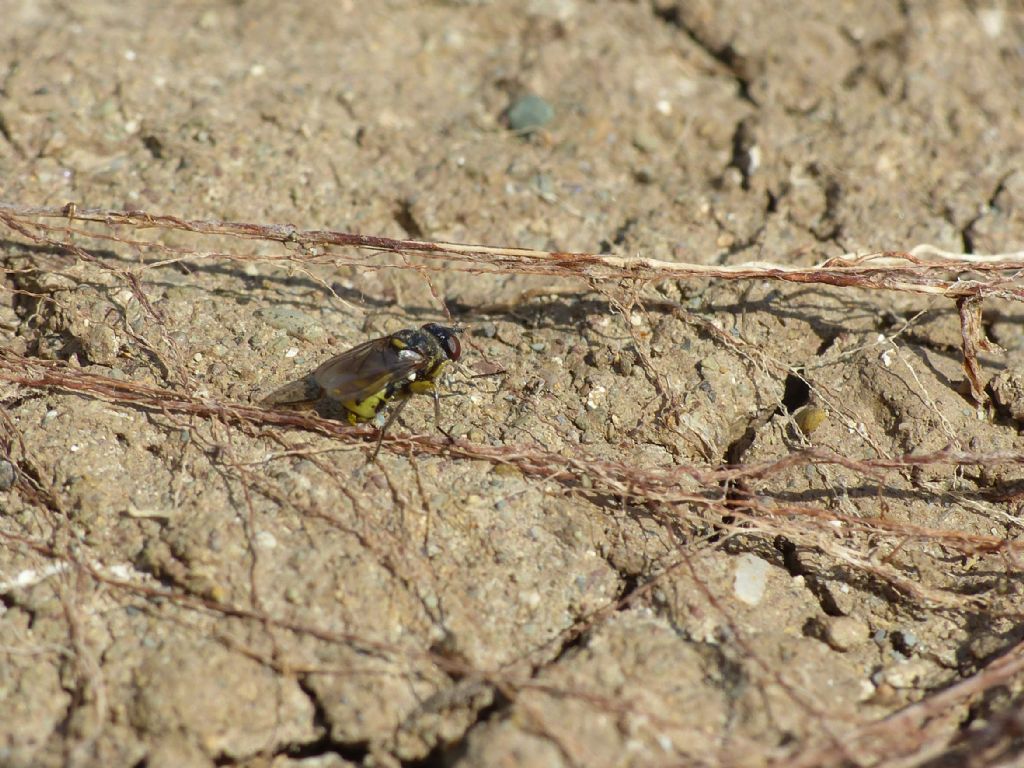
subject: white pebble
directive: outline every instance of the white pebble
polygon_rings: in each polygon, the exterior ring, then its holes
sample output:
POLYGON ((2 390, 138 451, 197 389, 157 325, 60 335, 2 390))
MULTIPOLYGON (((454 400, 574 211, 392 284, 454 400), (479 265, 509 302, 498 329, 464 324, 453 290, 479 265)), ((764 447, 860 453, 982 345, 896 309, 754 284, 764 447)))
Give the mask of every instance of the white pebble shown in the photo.
POLYGON ((766 579, 771 565, 764 560, 749 553, 745 553, 738 558, 734 581, 734 592, 739 600, 749 605, 756 605, 760 603, 766 590, 766 579))

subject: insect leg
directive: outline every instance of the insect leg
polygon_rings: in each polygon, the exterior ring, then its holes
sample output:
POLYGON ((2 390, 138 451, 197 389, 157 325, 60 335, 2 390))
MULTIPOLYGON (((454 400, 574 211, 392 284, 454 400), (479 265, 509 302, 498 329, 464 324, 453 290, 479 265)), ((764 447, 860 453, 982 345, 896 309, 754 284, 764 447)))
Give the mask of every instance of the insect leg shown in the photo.
POLYGON ((399 415, 410 398, 407 396, 402 396, 395 404, 384 425, 379 432, 376 448, 369 461, 372 463, 375 462, 381 448, 384 435, 399 415))
POLYGON ((453 441, 452 436, 445 430, 441 426, 440 395, 439 391, 433 379, 426 379, 410 383, 408 388, 410 392, 417 394, 429 393, 433 396, 435 416, 435 427, 451 441, 453 441))
POLYGON ((444 436, 448 438, 449 443, 454 443, 455 439, 453 435, 441 425, 441 419, 439 399, 439 391, 435 388, 433 392, 435 411, 435 426, 444 436))

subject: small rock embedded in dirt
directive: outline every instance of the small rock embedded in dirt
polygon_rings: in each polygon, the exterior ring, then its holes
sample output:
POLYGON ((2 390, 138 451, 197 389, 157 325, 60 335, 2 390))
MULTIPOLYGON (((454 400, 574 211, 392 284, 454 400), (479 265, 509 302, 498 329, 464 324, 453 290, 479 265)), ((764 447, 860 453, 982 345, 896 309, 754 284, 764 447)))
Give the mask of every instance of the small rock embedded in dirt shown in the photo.
POLYGON ((1024 421, 1024 369, 1018 368, 1010 368, 999 373, 992 379, 989 386, 995 405, 1013 419, 1019 421, 1024 421))
POLYGON ((5 491, 10 489, 14 484, 16 477, 16 471, 13 464, 6 460, 0 460, 0 491, 5 491))
POLYGON ((908 630, 901 630, 892 634, 892 642, 894 649, 905 656, 910 656, 914 651, 919 642, 917 635, 913 632, 908 630))
POLYGON ((550 104, 542 98, 536 95, 531 94, 522 97, 511 106, 507 113, 508 126, 517 133, 529 134, 547 125, 554 117, 554 110, 550 104))
POLYGON ((749 553, 745 553, 739 557, 736 569, 734 583, 734 591, 737 598, 748 605, 757 605, 762 599, 766 590, 767 582, 766 581, 770 566, 768 562, 749 553))
POLYGON ((847 616, 837 616, 829 619, 825 625, 825 639, 829 646, 838 651, 844 652, 852 649, 864 643, 868 638, 869 628, 861 621, 855 618, 847 616))
POLYGON ((813 405, 808 405, 798 410, 794 417, 797 425, 801 431, 806 436, 810 435, 827 419, 827 412, 819 406, 813 405))
POLYGON ((885 670, 882 675, 882 681, 897 689, 906 689, 919 687, 932 668, 932 664, 921 659, 915 659, 899 663, 885 670))

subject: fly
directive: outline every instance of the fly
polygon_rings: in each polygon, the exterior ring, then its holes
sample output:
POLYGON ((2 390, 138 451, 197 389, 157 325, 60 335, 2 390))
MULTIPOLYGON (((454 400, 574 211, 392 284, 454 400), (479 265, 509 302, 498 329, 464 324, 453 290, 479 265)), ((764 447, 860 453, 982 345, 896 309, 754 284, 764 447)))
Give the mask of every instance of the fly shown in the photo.
POLYGON ((283 386, 262 399, 261 404, 274 407, 296 407, 311 406, 325 398, 338 403, 346 410, 348 420, 352 425, 377 420, 389 403, 397 401, 381 430, 376 449, 371 460, 376 459, 385 433, 413 394, 432 394, 434 399, 435 422, 440 425, 440 409, 437 382, 448 363, 458 361, 461 355, 461 344, 458 338, 461 329, 429 323, 418 329, 402 329, 392 334, 365 342, 328 360, 306 376, 283 386))

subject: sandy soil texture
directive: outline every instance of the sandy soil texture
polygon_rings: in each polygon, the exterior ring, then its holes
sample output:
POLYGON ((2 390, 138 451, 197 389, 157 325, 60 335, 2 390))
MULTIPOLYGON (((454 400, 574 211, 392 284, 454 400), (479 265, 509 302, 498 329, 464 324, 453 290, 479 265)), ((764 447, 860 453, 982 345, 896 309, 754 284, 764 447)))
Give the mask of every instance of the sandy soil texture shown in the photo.
POLYGON ((1012 254, 1024 248, 1024 7, 1015 0, 759 0, 540 0, 117 2, 2 1, 0 17, 0 766, 624 766, 1013 765, 1024 747, 1024 622, 1022 616, 1024 256, 941 269, 902 260, 889 273, 858 270, 840 256, 930 246, 948 254, 1012 254), (463 358, 442 381, 439 425, 429 396, 410 399, 373 462, 374 426, 350 427, 336 411, 272 411, 259 398, 357 343, 431 321, 463 326, 463 358), (302 233, 316 231, 602 255, 608 259, 350 248, 302 233), (829 262, 838 278, 781 280, 780 269, 727 273, 748 261, 810 271, 829 262), (672 273, 613 259, 638 257, 720 270, 672 273), (186 226, 161 217, 258 224, 270 230, 186 226))

